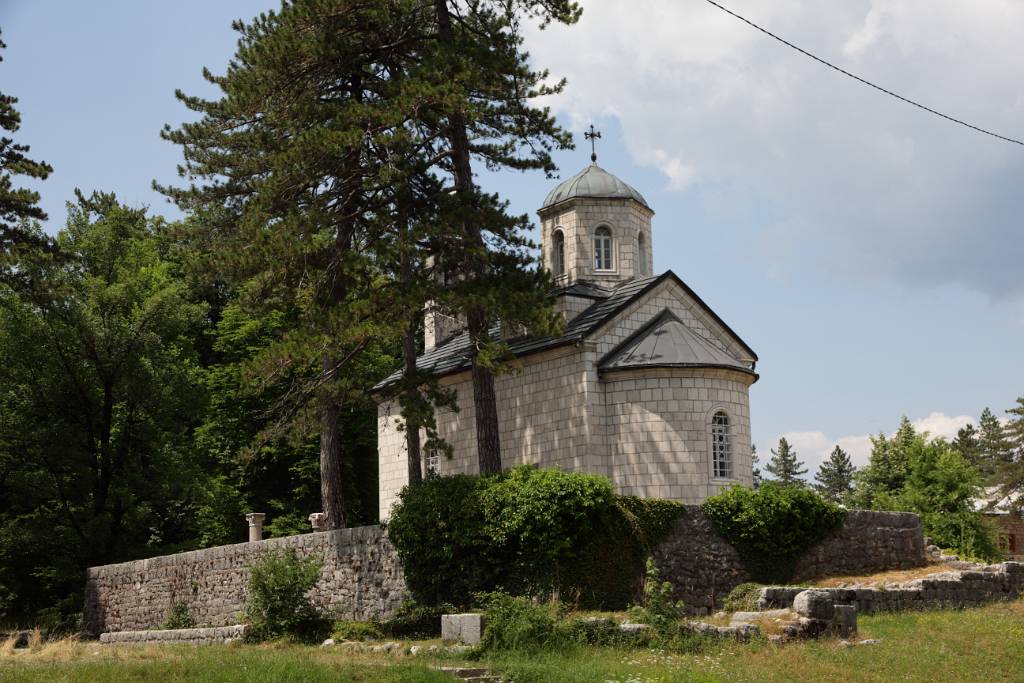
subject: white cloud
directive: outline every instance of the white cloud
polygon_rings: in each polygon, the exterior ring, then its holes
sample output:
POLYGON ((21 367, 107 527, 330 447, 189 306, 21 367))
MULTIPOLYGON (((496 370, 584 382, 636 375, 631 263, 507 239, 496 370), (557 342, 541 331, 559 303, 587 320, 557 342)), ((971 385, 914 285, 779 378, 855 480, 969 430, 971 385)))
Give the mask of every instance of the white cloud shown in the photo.
MULTIPOLYGON (((569 79, 567 90, 550 104, 577 127, 601 115, 619 118, 628 148, 637 162, 663 171, 671 188, 679 191, 703 183, 714 183, 717 211, 735 207, 734 228, 753 235, 748 247, 767 261, 780 258, 862 278, 881 276, 924 285, 961 283, 997 296, 1024 293, 1017 265, 1024 260, 1024 240, 1019 239, 1020 214, 1024 213, 1024 155, 1018 147, 978 134, 897 101, 811 61, 705 3, 648 0, 638 12, 635 0, 588 1, 579 25, 529 33, 528 46, 538 63, 569 79)), ((1024 137, 1024 51, 1018 46, 1024 22, 1024 3, 1007 0, 932 3, 925 0, 730 0, 729 7, 796 43, 867 78, 952 115, 1011 136, 1024 137)))
MULTIPOLYGON (((786 438, 796 452, 799 460, 805 463, 808 473, 805 478, 812 480, 821 463, 825 461, 837 445, 847 452, 855 466, 862 467, 868 463, 872 447, 870 434, 852 435, 834 438, 820 431, 792 431, 781 434, 769 444, 758 444, 758 452, 762 469, 771 457, 771 449, 775 449, 780 436, 786 438)), ((948 416, 941 412, 932 412, 928 416, 910 421, 917 433, 927 432, 931 437, 954 438, 958 430, 966 424, 975 421, 971 416, 948 416)), ((893 426, 884 433, 891 435, 897 427, 893 426)))

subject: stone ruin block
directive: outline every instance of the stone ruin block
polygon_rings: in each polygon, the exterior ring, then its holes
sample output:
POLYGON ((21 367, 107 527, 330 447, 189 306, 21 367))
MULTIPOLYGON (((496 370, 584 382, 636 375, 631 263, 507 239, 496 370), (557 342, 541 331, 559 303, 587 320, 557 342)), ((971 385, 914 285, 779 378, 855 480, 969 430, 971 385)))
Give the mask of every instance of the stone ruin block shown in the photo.
POLYGON ((456 642, 468 645, 478 645, 481 641, 486 624, 485 615, 478 613, 457 614, 441 615, 442 639, 447 642, 456 642))

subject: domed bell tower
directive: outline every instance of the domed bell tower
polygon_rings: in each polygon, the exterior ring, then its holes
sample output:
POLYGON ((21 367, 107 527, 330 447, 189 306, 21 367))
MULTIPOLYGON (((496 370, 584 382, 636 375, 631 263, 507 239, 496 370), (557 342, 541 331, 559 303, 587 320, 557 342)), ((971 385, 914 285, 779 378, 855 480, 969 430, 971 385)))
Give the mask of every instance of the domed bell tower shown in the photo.
MULTIPOLYGON (((541 222, 541 240, 545 265, 555 278, 557 285, 567 286, 583 280, 611 288, 632 279, 653 275, 651 220, 654 213, 640 193, 629 185, 597 165, 595 152, 591 164, 550 192, 538 212, 541 222)), ((600 135, 592 127, 585 135, 592 140, 600 135)))

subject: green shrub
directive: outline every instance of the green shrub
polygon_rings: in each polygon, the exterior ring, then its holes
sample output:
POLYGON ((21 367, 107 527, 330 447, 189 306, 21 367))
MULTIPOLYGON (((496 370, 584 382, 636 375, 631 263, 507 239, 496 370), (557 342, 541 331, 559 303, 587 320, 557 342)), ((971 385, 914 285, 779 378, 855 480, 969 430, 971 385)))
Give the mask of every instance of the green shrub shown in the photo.
POLYGON ((334 622, 330 637, 338 641, 353 641, 378 640, 384 638, 384 634, 379 623, 370 621, 371 622, 344 620, 334 622))
POLYGON ((557 590, 559 595, 585 606, 623 607, 635 593, 646 552, 664 536, 685 508, 677 503, 616 496, 609 481, 601 476, 518 467, 500 475, 479 478, 462 475, 431 478, 403 490, 386 526, 389 537, 399 554, 410 590, 419 603, 468 605, 474 593, 501 590, 518 594, 541 595, 557 590))
POLYGON ((165 621, 159 628, 168 630, 173 629, 186 629, 196 627, 196 622, 187 605, 184 601, 176 601, 173 606, 170 613, 165 621))
POLYGON ((512 596, 502 592, 478 593, 476 599, 486 615, 486 627, 480 644, 483 650, 500 651, 535 651, 557 647, 567 642, 567 631, 559 627, 562 614, 560 606, 553 603, 535 604, 528 598, 512 596))
POLYGON ((250 627, 248 636, 251 640, 262 641, 283 638, 290 638, 306 642, 315 641, 322 637, 329 628, 329 623, 319 615, 306 595, 319 580, 322 563, 317 557, 300 558, 293 549, 282 553, 264 555, 261 560, 252 567, 248 595, 244 612, 246 620, 250 627))
POLYGON ((811 547, 841 525, 846 511, 805 487, 778 485, 767 481, 756 490, 735 485, 720 494, 706 500, 701 508, 722 537, 733 545, 755 580, 765 583, 786 582, 791 577, 797 559, 811 547))
POLYGON ((760 589, 764 586, 761 584, 748 582, 740 584, 733 588, 723 601, 723 609, 728 612, 747 611, 757 611, 760 594, 760 589))
POLYGON ((435 638, 441 635, 441 616, 445 614, 451 614, 456 612, 455 607, 449 603, 444 603, 432 606, 422 605, 413 601, 405 601, 395 615, 380 625, 381 630, 389 637, 400 638, 435 638))
POLYGON ((671 582, 661 580, 660 571, 651 557, 646 560, 645 576, 642 594, 643 599, 641 605, 631 608, 630 612, 633 619, 640 623, 645 623, 652 626, 661 633, 667 632, 682 619, 685 613, 683 601, 672 601, 672 595, 674 588, 671 582))

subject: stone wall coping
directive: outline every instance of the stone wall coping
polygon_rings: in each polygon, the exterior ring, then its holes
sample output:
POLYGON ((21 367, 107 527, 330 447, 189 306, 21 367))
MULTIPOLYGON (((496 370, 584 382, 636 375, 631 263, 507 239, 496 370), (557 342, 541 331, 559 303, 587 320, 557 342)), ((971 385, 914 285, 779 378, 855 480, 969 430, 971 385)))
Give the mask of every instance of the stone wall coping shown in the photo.
POLYGON ((107 632, 101 634, 99 639, 101 644, 128 644, 189 642, 193 643, 208 642, 224 642, 244 638, 249 627, 245 625, 232 625, 228 626, 195 628, 183 629, 173 629, 107 632))
POLYGON ((238 557, 241 551, 255 551, 262 552, 291 549, 305 549, 312 545, 321 545, 337 550, 359 542, 381 539, 384 535, 381 525, 369 525, 361 527, 356 527, 267 539, 261 541, 237 543, 119 563, 89 567, 87 571, 87 578, 98 578, 145 571, 167 567, 192 564, 205 560, 227 557, 238 557))

